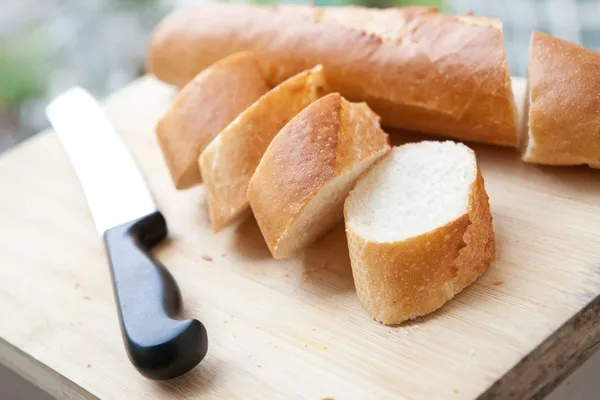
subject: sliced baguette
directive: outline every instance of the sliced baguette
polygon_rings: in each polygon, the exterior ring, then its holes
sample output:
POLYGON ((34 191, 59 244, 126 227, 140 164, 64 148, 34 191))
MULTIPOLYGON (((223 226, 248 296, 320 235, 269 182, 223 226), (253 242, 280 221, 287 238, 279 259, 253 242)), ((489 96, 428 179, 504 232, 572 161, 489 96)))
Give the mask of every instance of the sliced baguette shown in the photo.
POLYGON ((183 189, 200 182, 200 174, 197 163, 198 157, 211 140, 241 112, 270 89, 253 54, 248 52, 234 54, 222 60, 200 73, 188 84, 181 91, 165 115, 158 123, 156 129, 157 138, 167 163, 174 184, 177 189, 183 189))
POLYGON ((349 103, 337 93, 332 93, 315 102, 292 119, 271 142, 249 184, 247 195, 258 224, 273 256, 278 259, 293 257, 303 248, 312 243, 342 219, 343 202, 357 178, 377 160, 389 152, 388 136, 381 130, 378 116, 364 103, 349 103))
POLYGON ((522 159, 529 163, 552 165, 588 165, 594 168, 600 168, 600 69, 600 54, 591 50, 541 32, 534 32, 531 39, 528 72, 528 136, 522 159))
POLYGON ((323 69, 320 65, 289 78, 260 98, 234 120, 211 142, 200 156, 199 163, 202 178, 206 188, 208 208, 213 231, 217 231, 249 208, 246 192, 251 176, 272 139, 296 114, 323 95, 326 90, 323 69))
POLYGON ((492 219, 482 176, 478 168, 475 154, 466 146, 452 142, 433 142, 427 141, 397 147, 359 180, 345 202, 345 222, 353 276, 359 300, 373 318, 385 324, 392 325, 433 312, 474 281, 487 267, 494 257, 495 247, 492 219))

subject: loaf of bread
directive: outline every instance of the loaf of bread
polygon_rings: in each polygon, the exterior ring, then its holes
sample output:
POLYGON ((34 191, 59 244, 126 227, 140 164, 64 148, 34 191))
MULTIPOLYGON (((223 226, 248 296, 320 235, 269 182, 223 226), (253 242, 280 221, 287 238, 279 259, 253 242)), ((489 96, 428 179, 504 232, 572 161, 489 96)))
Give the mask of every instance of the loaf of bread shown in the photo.
POLYGON ((431 142, 427 141, 396 147, 359 180, 345 202, 344 215, 353 276, 360 302, 373 318, 385 324, 392 325, 433 312, 474 281, 487 267, 493 258, 495 249, 494 235, 488 199, 474 153, 464 145, 451 142, 431 142))
POLYGON ((270 89, 260 69, 255 57, 248 51, 227 57, 201 72, 190 81, 179 94, 165 115, 157 124, 156 131, 158 140, 176 188, 183 189, 200 182, 200 174, 198 166, 198 157, 211 140, 241 112, 270 89))
POLYGON ((213 231, 217 231, 249 208, 246 192, 249 182, 262 156, 273 138, 293 117, 313 102, 325 94, 326 90, 323 68, 319 65, 310 70, 302 72, 288 79, 264 95, 243 112, 220 133, 207 147, 201 155, 199 161, 202 178, 206 188, 208 208, 213 231))
POLYGON ((377 160, 389 152, 388 136, 380 129, 379 118, 365 103, 349 103, 337 93, 332 93, 316 101, 301 112, 284 127, 271 142, 251 179, 247 193, 250 204, 261 231, 273 256, 278 259, 293 257, 303 248, 315 241, 343 218, 343 202, 358 177, 377 160))
POLYGON ((600 168, 600 54, 583 47, 540 32, 534 32, 531 39, 528 72, 528 100, 526 100, 528 121, 526 143, 522 159, 529 163, 552 165, 579 165, 586 164, 594 168, 600 168))
POLYGON ((444 15, 431 8, 393 8, 380 10, 357 7, 259 6, 232 4, 207 4, 179 10, 166 17, 154 31, 149 49, 148 70, 161 80, 182 86, 201 70, 232 53, 249 50, 256 54, 270 83, 275 84, 317 64, 323 64, 332 91, 339 92, 350 101, 366 101, 381 117, 385 126, 504 146, 518 147, 517 122, 502 37, 501 21, 488 18, 444 15))

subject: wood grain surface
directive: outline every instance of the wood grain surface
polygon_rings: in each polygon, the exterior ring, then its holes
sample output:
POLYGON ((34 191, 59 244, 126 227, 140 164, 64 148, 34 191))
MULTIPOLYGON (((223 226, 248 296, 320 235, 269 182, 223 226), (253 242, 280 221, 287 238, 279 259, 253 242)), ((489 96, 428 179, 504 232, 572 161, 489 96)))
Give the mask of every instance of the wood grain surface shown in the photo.
MULTIPOLYGON (((296 260, 273 261, 252 216, 217 234, 210 233, 203 186, 180 192, 174 190, 153 133, 153 126, 172 100, 173 90, 146 76, 108 99, 105 108, 141 167, 170 226, 170 238, 155 251, 180 283, 187 315, 201 319, 209 331, 209 354, 203 363, 187 375, 168 382, 154 382, 142 378, 128 362, 121 341, 106 258, 72 167, 55 134, 45 132, 0 157, 0 361, 57 397, 72 399, 201 399, 401 399, 529 398, 545 393, 594 349, 600 338, 598 319, 600 282, 600 172, 584 168, 548 168, 523 164, 514 150, 475 145, 491 201, 497 240, 497 258, 487 273, 438 312, 399 327, 387 327, 374 322, 360 306, 355 295, 343 229, 340 225, 296 260)), ((522 95, 523 81, 516 81, 517 92, 522 95)))

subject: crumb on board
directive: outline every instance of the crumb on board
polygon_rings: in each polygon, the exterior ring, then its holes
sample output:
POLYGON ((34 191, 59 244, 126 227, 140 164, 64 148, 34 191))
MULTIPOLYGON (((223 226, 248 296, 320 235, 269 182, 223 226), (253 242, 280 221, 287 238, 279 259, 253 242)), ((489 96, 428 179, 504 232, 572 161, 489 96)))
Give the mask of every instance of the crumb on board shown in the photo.
POLYGON ((456 394, 460 393, 459 389, 455 388, 454 390, 453 388, 453 392, 456 394))
POLYGON ((325 397, 320 400, 334 400, 334 398, 330 397, 325 397))
POLYGON ((86 300, 91 300, 91 297, 86 295, 87 296, 83 296, 83 299, 86 300))
POLYGON ((79 282, 78 284, 77 282, 74 286, 75 289, 78 289, 80 286, 79 282))
POLYGON ((224 323, 227 324, 228 322, 228 320, 224 320, 224 323))
POLYGON ((91 364, 87 364, 86 368, 89 368, 87 369, 91 368, 91 364))
POLYGON ((496 286, 500 286, 504 284, 504 281, 502 280, 497 280, 499 281, 495 281, 494 284, 496 286))
POLYGON ((213 258, 211 256, 207 255, 202 255, 202 259, 208 262, 212 262, 213 260, 213 258))
POLYGON ((258 364, 257 366, 258 368, 262 368, 262 365, 258 364))

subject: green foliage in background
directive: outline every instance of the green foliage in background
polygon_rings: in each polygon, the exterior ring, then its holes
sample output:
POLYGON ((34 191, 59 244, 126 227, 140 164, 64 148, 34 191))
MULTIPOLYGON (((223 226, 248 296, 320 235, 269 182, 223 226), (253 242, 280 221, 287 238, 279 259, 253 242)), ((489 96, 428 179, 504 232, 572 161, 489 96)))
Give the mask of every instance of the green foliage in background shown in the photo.
POLYGON ((132 7, 136 7, 140 8, 154 6, 158 4, 159 0, 121 0, 120 5, 124 7, 128 6, 134 8, 132 7))
MULTIPOLYGON (((443 10, 444 0, 315 0, 311 2, 318 6, 341 6, 350 4, 381 8, 389 7, 408 6, 433 6, 443 10)), ((250 3, 259 4, 275 4, 279 2, 276 0, 249 0, 250 3)), ((247 2, 243 0, 232 0, 236 2, 247 2)), ((137 1, 135 0, 128 0, 131 1, 137 1)), ((136 0, 139 1, 145 1, 143 0, 136 0)))
POLYGON ((44 89, 44 83, 40 76, 36 67, 35 54, 27 52, 27 49, 15 50, 12 46, 0 45, 0 107, 14 107, 26 99, 40 95, 44 89))

